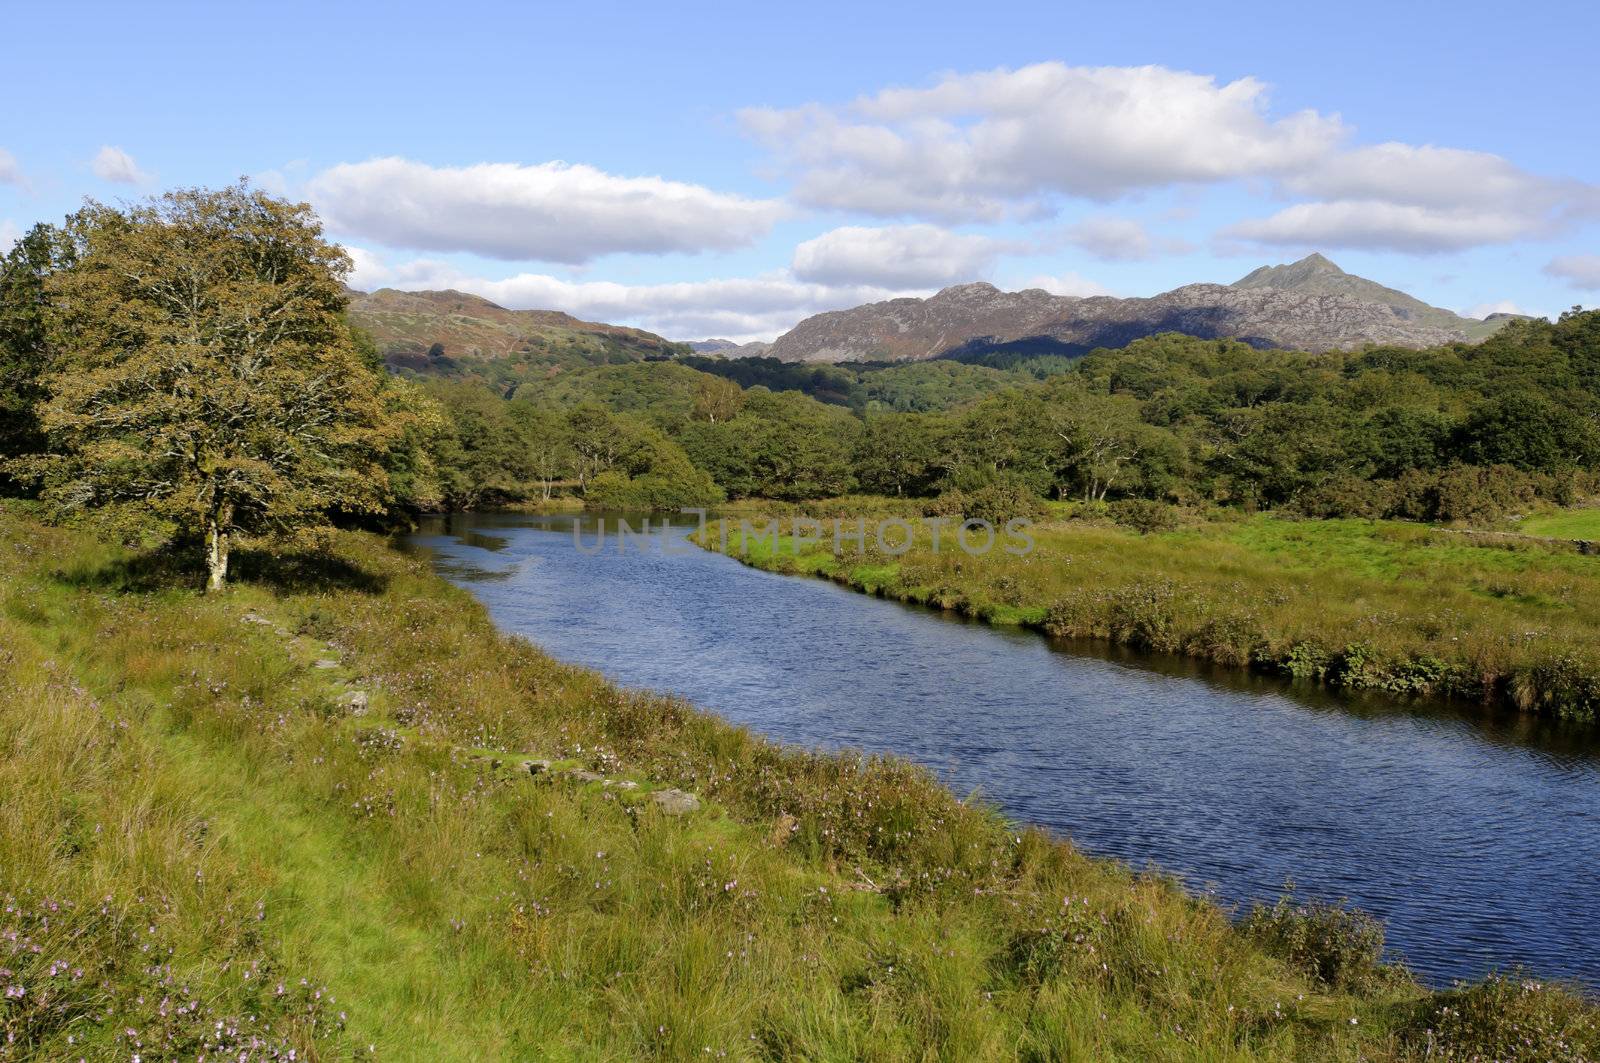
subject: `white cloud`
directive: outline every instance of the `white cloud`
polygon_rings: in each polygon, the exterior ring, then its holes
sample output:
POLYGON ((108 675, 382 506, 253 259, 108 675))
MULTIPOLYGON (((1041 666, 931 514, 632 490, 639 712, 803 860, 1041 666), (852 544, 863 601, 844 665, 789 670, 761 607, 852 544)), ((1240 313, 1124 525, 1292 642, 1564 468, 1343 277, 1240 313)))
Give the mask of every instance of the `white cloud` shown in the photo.
POLYGON ((1099 259, 1109 261, 1142 261, 1152 259, 1163 253, 1180 253, 1191 249, 1183 241, 1154 238, 1139 222, 1129 219, 1102 216, 1083 219, 1066 230, 1066 240, 1099 259))
POLYGON ((1086 278, 1075 272, 1069 272, 1061 275, 1040 275, 1032 277, 1019 286, 1024 289, 1038 288, 1059 296, 1091 297, 1116 295, 1113 291, 1093 280, 1086 278))
POLYGON ((1556 257, 1544 267, 1543 272, 1548 276, 1564 280, 1573 288, 1591 291, 1600 291, 1600 255, 1592 254, 1579 254, 1556 257))
POLYGON ((21 239, 22 232, 17 225, 8 219, 0 219, 0 254, 6 253, 21 239))
POLYGON ((1560 198, 1562 182, 1541 178, 1521 170, 1505 158, 1490 153, 1392 142, 1336 153, 1305 172, 1289 177, 1284 184, 1297 193, 1328 200, 1377 200, 1441 209, 1460 209, 1474 206, 1497 209, 1520 200, 1533 199, 1547 205, 1560 198))
POLYGON ((949 75, 929 89, 889 89, 843 107, 755 108, 740 112, 745 129, 764 142, 797 174, 796 197, 802 202, 887 216, 917 214, 947 219, 989 219, 1041 211, 1059 194, 1107 201, 1136 190, 1295 171, 1328 153, 1345 132, 1338 118, 1307 111, 1280 118, 1268 117, 1266 86, 1250 77, 1219 85, 1214 78, 1155 66, 1086 68, 1048 62, 1018 69, 949 75))
POLYGON ((1477 304, 1464 311, 1463 316, 1476 319, 1483 319, 1492 314, 1501 313, 1524 315, 1530 314, 1509 299, 1477 304))
POLYGON ((306 186, 312 201, 333 230, 389 246, 438 252, 467 251, 494 258, 579 264, 615 252, 666 253, 742 247, 764 235, 786 210, 781 204, 715 192, 704 187, 652 177, 618 177, 586 165, 485 163, 464 167, 438 168, 396 157, 336 166, 315 176, 306 186))
POLYGON ((11 184, 20 186, 24 184, 24 176, 15 156, 5 149, 0 148, 0 184, 11 184))
POLYGON ((630 285, 607 281, 575 282, 537 273, 522 273, 499 281, 471 276, 444 262, 419 260, 391 267, 365 249, 346 246, 356 264, 351 286, 364 289, 382 286, 411 290, 452 288, 478 295, 514 309, 558 309, 584 319, 632 324, 671 338, 725 337, 740 342, 773 338, 806 317, 826 310, 840 309, 899 296, 931 294, 925 289, 910 291, 866 285, 833 285, 803 282, 784 272, 755 277, 644 285, 630 285))
POLYGON ((1267 218, 1243 221, 1225 229, 1221 235, 1259 243, 1303 247, 1372 249, 1424 253, 1457 251, 1476 246, 1509 242, 1549 232, 1551 222, 1509 208, 1501 211, 1466 208, 1444 208, 1371 200, 1298 203, 1267 218))
POLYGON ((1489 153, 1391 142, 1333 154, 1316 166, 1283 179, 1284 190, 1318 198, 1316 202, 1296 204, 1268 218, 1243 221, 1222 233, 1261 243, 1424 252, 1441 252, 1552 235, 1595 209, 1597 190, 1580 182, 1542 177, 1522 170, 1505 158, 1489 153))
POLYGON ((837 228, 800 244, 793 253, 792 272, 800 280, 832 285, 864 285, 895 288, 939 287, 977 279, 989 271, 997 255, 1014 245, 988 236, 959 234, 927 223, 901 226, 837 228))
MULTIPOLYGON (((1266 85, 1249 76, 1232 81, 1161 67, 1075 67, 1048 61, 1023 68, 949 74, 927 88, 889 88, 843 105, 812 103, 792 108, 751 108, 739 114, 746 132, 764 142, 794 181, 793 196, 801 203, 888 217, 916 217, 947 222, 1041 217, 1053 211, 1064 197, 1108 202, 1141 191, 1247 180, 1251 194, 1275 193, 1290 203, 1273 216, 1244 220, 1219 235, 1261 244, 1438 252, 1551 236, 1600 215, 1600 186, 1528 173, 1500 155, 1447 147, 1390 142, 1344 149, 1351 131, 1337 116, 1310 110, 1284 115, 1271 113, 1266 85)), ((1163 248, 1132 221, 1092 218, 1069 230, 1067 239, 1100 258, 1127 260, 1154 258, 1163 248)))
POLYGON ((92 169, 96 176, 105 181, 138 185, 150 181, 150 176, 140 169, 131 155, 120 148, 108 145, 102 146, 92 162, 92 169))

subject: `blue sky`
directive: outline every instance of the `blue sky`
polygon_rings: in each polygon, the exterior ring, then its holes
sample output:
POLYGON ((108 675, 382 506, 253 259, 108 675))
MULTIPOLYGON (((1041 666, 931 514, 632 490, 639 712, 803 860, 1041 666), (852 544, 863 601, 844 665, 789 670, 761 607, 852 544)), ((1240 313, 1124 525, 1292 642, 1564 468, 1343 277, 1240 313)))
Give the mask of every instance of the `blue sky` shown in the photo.
POLYGON ((9 5, 0 84, 10 105, 0 124, 0 244, 36 220, 56 220, 87 197, 128 200, 177 185, 220 185, 240 176, 314 204, 357 261, 357 286, 462 287, 514 306, 552 306, 591 318, 639 324, 673 337, 770 337, 811 312, 972 279, 1079 294, 1149 295, 1192 281, 1231 281, 1255 266, 1322 250, 1344 267, 1458 311, 1512 308, 1543 314, 1600 300, 1600 150, 1595 133, 1597 7, 1573 3, 1296 5, 1274 4, 510 4, 9 5))

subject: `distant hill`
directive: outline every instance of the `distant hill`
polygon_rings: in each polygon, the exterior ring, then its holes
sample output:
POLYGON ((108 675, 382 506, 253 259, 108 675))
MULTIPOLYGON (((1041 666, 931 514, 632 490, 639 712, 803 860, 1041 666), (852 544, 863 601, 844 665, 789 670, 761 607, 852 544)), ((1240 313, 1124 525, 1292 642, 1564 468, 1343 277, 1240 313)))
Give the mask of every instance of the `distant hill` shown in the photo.
POLYGON ((455 290, 407 292, 384 288, 371 293, 352 293, 349 311, 352 321, 372 334, 386 363, 392 370, 434 375, 470 375, 510 381, 528 376, 541 369, 548 371, 571 366, 609 364, 669 358, 689 353, 688 348, 639 329, 583 321, 563 312, 547 310, 510 310, 482 298, 455 290))
POLYGON ((737 358, 767 357, 771 344, 758 341, 740 344, 730 340, 713 338, 695 341, 682 341, 696 354, 711 357, 737 358))
POLYGON ((1403 292, 1346 272, 1318 252, 1313 254, 1292 264, 1260 267, 1229 286, 1238 289, 1277 289, 1324 295, 1343 296, 1365 302, 1386 305, 1404 320, 1449 331, 1461 331, 1469 338, 1485 338, 1504 323, 1496 320, 1511 315, 1493 314, 1481 321, 1462 317, 1450 311, 1432 306, 1403 292))
POLYGON ((909 361, 939 357, 976 358, 999 352, 1080 354, 1097 347, 1120 347, 1138 338, 1163 332, 1179 332, 1203 338, 1236 338, 1258 346, 1309 350, 1352 349, 1371 343, 1418 347, 1481 340, 1505 322, 1468 319, 1344 271, 1318 253, 1292 264, 1260 268, 1232 285, 1193 284, 1149 298, 1055 296, 1038 288, 1008 293, 982 282, 949 287, 926 299, 904 298, 816 315, 799 323, 773 343, 767 353, 785 361, 831 362, 876 360, 909 361))

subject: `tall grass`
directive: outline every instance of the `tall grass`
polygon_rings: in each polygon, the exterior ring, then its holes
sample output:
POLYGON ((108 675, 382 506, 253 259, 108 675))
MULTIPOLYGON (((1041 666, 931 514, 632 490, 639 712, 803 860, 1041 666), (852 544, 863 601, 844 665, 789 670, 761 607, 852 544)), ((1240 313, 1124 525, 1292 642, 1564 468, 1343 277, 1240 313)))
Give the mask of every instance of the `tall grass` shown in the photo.
MULTIPOLYGON (((289 558, 244 559, 257 580, 210 598, 127 574, 148 570, 82 536, 30 523, 0 514, 0 793, 0 892, 7 894, 0 981, 23 992, 0 1000, 1 1059, 217 1058, 220 1028, 229 1058, 534 1059, 1407 1059, 1444 1044, 1461 1053, 1508 1033, 1479 1007, 1470 1022, 1440 1025, 1442 1003, 1402 975, 1334 985, 1158 876, 1136 874, 958 800, 924 772, 897 760, 783 750, 678 701, 624 691, 497 632, 473 601, 370 536, 340 536, 334 564, 289 558), (634 792, 528 776, 515 753, 568 761, 647 788, 674 785, 702 796, 701 811, 670 817, 634 792)), ((1530 1005, 1584 1059, 1597 1052, 1587 1003, 1541 987, 1530 1005)))

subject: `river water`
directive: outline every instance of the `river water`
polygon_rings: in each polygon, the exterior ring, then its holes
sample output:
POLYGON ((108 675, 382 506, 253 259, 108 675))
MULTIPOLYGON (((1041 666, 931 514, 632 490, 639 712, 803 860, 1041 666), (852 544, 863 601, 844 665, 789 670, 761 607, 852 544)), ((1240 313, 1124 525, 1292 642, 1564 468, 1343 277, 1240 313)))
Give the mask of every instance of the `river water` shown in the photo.
POLYGON ((783 743, 894 752, 927 765, 961 793, 977 790, 1015 819, 1050 828, 1089 852, 1157 866, 1231 906, 1275 898, 1291 878, 1301 896, 1345 899, 1386 921, 1390 950, 1436 985, 1514 965, 1600 987, 1600 743, 1514 719, 1350 702, 1268 681, 1161 659, 1127 656, 964 621, 933 610, 871 598, 820 580, 768 574, 683 542, 687 528, 652 523, 652 537, 620 552, 613 516, 598 553, 596 516, 466 514, 426 524, 411 542, 429 550, 440 573, 476 594, 504 630, 522 634, 558 658, 594 667, 621 684, 671 692, 783 743))

